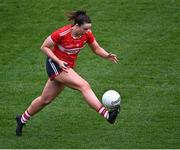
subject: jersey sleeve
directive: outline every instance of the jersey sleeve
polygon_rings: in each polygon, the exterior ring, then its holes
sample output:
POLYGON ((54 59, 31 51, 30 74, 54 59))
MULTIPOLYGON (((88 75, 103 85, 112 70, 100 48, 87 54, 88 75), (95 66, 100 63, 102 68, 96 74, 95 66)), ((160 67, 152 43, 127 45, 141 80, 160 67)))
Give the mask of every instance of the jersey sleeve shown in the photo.
POLYGON ((95 38, 92 32, 93 31, 89 31, 87 34, 88 37, 87 42, 88 44, 92 44, 94 42, 95 38))
POLYGON ((58 42, 59 44, 60 39, 61 39, 59 30, 54 31, 51 35, 50 34, 52 41, 53 39, 53 42, 57 44, 58 42))

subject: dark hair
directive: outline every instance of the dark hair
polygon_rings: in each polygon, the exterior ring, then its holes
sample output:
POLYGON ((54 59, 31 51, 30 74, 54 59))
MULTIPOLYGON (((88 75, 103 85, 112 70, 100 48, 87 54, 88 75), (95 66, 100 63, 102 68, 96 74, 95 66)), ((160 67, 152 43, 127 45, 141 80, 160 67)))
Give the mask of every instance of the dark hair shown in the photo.
POLYGON ((90 17, 85 13, 87 12, 83 10, 79 10, 77 11, 69 12, 67 13, 68 19, 69 20, 74 20, 74 25, 77 24, 80 26, 84 24, 85 23, 91 23, 90 17))

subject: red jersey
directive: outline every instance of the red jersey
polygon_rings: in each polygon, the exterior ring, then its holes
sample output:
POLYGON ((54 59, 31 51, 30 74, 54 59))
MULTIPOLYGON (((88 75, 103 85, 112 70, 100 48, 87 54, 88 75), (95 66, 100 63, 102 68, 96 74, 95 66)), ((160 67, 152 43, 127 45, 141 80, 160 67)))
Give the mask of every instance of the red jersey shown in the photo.
POLYGON ((87 43, 90 44, 94 42, 94 36, 92 32, 90 30, 88 31, 79 38, 78 39, 74 39, 71 34, 71 28, 74 26, 72 25, 68 25, 63 27, 55 31, 51 34, 51 38, 55 44, 54 49, 53 47, 53 52, 59 59, 64 61, 68 63, 69 66, 73 68, 75 66, 75 62, 77 58, 77 56, 81 49, 85 47, 83 46, 87 43))

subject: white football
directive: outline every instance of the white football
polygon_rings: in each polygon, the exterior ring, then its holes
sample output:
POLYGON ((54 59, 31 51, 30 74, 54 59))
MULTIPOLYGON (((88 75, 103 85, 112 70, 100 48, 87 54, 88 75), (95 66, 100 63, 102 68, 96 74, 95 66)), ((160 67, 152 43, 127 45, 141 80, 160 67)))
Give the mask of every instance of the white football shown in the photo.
POLYGON ((120 105, 121 99, 120 95, 117 91, 113 90, 109 90, 105 92, 102 97, 102 102, 106 107, 111 109, 117 105, 120 105))

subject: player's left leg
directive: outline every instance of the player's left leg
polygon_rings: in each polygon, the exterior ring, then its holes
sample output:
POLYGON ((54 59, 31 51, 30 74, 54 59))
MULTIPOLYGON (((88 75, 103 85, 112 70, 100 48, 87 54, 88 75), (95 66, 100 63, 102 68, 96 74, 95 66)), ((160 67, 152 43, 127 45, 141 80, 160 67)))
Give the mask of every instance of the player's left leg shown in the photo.
POLYGON ((85 80, 72 69, 70 68, 68 71, 68 73, 64 72, 63 72, 54 79, 64 84, 69 87, 80 91, 87 103, 94 109, 98 112, 111 123, 114 123, 119 112, 119 108, 118 107, 113 110, 109 112, 102 104, 98 99, 91 88, 88 82, 85 80))
POLYGON ((82 93, 82 95, 86 101, 92 108, 96 110, 96 111, 100 109, 101 106, 102 108, 102 104, 101 103, 96 96, 90 86, 89 83, 85 80, 79 75, 78 75, 72 68, 68 69, 68 73, 64 72, 63 72, 54 79, 62 83, 71 88, 78 90, 82 93))

